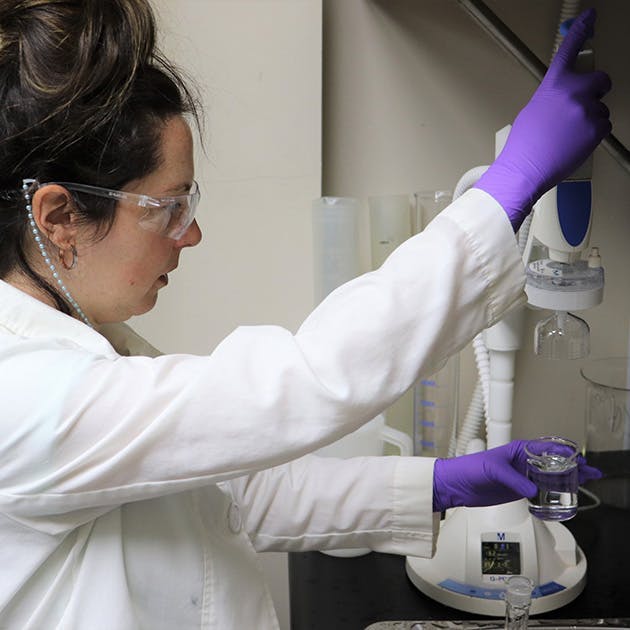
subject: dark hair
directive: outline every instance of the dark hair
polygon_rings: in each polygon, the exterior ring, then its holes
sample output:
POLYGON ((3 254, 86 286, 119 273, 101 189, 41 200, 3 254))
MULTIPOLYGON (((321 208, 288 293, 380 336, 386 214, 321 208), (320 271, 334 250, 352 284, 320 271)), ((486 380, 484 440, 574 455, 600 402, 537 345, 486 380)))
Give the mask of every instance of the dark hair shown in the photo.
MULTIPOLYGON (((162 127, 171 116, 190 114, 199 125, 198 101, 179 71, 157 51, 155 18, 148 0, 1 0, 0 5, 0 192, 0 279, 17 268, 26 274, 53 298, 61 310, 69 314, 69 307, 55 289, 34 271, 27 262, 26 249, 29 238, 24 203, 19 193, 23 178, 33 178, 39 181, 71 181, 117 189, 153 171, 160 163, 160 140, 162 127)), ((77 218, 94 226, 95 234, 105 235, 115 219, 115 202, 90 198, 89 206, 75 194, 77 218)))

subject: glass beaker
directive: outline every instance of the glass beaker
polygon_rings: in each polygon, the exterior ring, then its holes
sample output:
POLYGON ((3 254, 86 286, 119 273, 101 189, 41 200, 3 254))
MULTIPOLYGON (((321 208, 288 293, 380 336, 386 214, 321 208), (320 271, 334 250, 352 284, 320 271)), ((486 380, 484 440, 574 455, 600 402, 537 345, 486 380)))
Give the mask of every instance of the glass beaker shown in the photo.
POLYGON ((520 575, 513 575, 507 579, 506 584, 505 600, 506 604, 505 625, 505 630, 526 630, 528 626, 529 615, 534 584, 530 578, 520 575))
MULTIPOLYGON (((456 445, 459 399, 459 380, 460 364, 459 353, 449 358, 442 368, 430 376, 421 379, 414 385, 413 417, 414 455, 441 457, 447 457, 454 454, 456 445)), ((433 218, 452 202, 452 192, 447 190, 423 190, 414 193, 414 210, 412 218, 412 230, 415 234, 421 232, 433 218)))
POLYGON ((315 306, 337 287, 359 275, 361 271, 359 248, 359 223, 361 204, 358 199, 350 197, 328 197, 315 198, 312 205, 313 247, 314 269, 314 300, 315 306))
POLYGON ((614 357, 591 360, 583 366, 580 372, 586 383, 586 397, 585 414, 586 430, 585 441, 587 462, 603 471, 604 478, 589 482, 587 487, 605 504, 626 508, 630 507, 630 357, 614 357))
POLYGON ((536 484, 538 491, 535 497, 528 499, 530 513, 534 516, 543 520, 554 521, 564 521, 572 518, 577 514, 578 496, 578 468, 577 464, 578 448, 575 442, 561 437, 549 436, 528 441, 525 446, 525 450, 527 457, 527 477, 536 484))
POLYGON ((443 367, 437 372, 430 376, 420 379, 414 387, 413 424, 414 455, 437 457, 447 457, 454 452, 457 438, 457 427, 459 400, 459 384, 460 360, 458 354, 449 358, 443 367))
POLYGON ((450 204, 452 200, 452 192, 448 190, 425 190, 414 193, 415 208, 412 220, 413 232, 417 233, 421 231, 430 223, 432 219, 450 204))
POLYGON ((372 269, 377 269, 392 252, 397 247, 412 235, 412 218, 410 200, 409 196, 404 194, 392 195, 369 196, 368 201, 370 220, 371 256, 372 269))

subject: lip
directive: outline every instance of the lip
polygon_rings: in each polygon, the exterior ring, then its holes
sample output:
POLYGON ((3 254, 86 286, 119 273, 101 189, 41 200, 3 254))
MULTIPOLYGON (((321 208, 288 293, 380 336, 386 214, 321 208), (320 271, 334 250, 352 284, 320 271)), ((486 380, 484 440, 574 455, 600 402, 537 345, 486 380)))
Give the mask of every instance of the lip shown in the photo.
POLYGON ((167 274, 162 274, 159 278, 163 283, 165 286, 168 285, 169 279, 167 274))

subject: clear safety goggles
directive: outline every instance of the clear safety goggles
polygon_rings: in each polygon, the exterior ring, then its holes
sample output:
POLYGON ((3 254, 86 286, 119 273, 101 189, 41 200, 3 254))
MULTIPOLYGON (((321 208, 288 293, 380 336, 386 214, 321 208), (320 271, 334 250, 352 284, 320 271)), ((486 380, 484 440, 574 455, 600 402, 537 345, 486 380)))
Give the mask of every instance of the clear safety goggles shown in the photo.
POLYGON ((198 183, 194 181, 188 194, 171 196, 162 196, 156 197, 70 182, 51 182, 39 185, 42 187, 48 184, 57 184, 71 191, 133 204, 147 210, 140 218, 138 223, 143 229, 157 233, 175 240, 180 239, 193 222, 200 199, 200 193, 198 183))

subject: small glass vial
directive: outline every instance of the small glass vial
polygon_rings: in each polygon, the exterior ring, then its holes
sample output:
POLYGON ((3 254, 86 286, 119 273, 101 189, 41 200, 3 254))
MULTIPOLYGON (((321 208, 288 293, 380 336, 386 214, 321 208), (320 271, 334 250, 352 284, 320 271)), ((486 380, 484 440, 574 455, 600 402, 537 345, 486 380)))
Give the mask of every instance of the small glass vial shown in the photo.
POLYGON ((506 582, 505 603, 506 601, 505 630, 526 630, 528 623, 533 587, 533 581, 525 576, 518 575, 509 577, 506 582))

